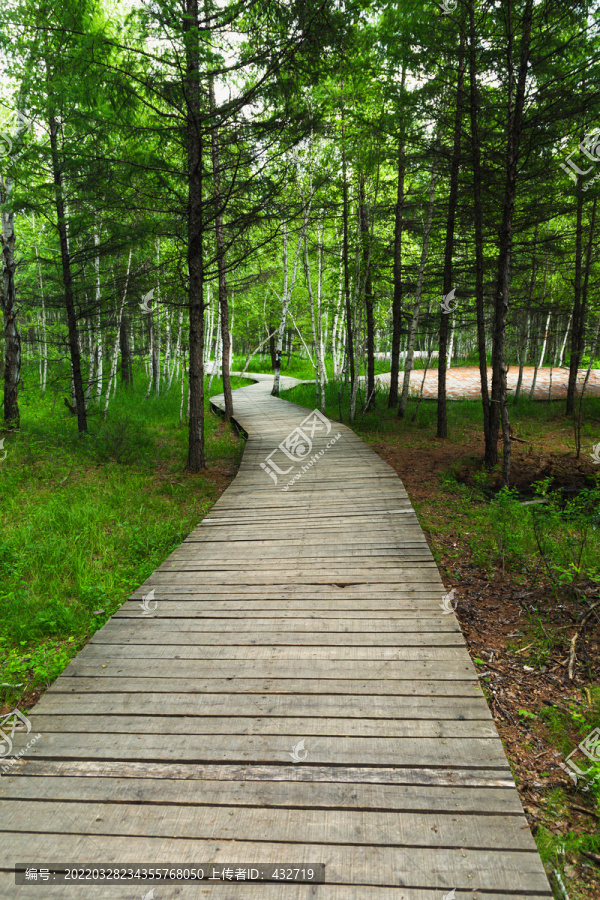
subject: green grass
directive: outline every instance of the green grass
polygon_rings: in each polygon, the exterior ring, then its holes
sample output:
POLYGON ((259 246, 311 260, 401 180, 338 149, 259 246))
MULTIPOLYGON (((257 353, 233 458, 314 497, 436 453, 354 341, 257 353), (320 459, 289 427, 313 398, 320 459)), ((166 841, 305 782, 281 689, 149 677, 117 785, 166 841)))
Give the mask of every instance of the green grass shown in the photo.
MULTIPOLYGON (((358 433, 397 433, 408 436, 413 431, 429 431, 435 436, 437 417, 437 401, 424 399, 418 406, 418 410, 414 423, 412 419, 417 405, 417 398, 409 398, 404 420, 399 420, 394 409, 387 409, 388 388, 378 385, 375 394, 375 408, 363 415, 365 396, 364 387, 359 388, 354 427, 358 433)), ((541 427, 546 428, 564 423, 564 401, 545 402, 522 397, 517 404, 509 403, 509 417, 515 433, 524 440, 534 440, 541 427)), ((448 430, 453 437, 462 438, 474 425, 482 426, 482 406, 481 401, 463 399, 447 401, 448 430)), ((350 408, 348 385, 331 379, 326 386, 326 399, 325 414, 348 425, 350 408)), ((587 396, 584 401, 584 413, 582 419, 582 453, 600 440, 600 396, 587 396)), ((281 393, 282 397, 304 406, 313 407, 315 403, 315 385, 300 385, 281 393)))
MULTIPOLYGON (((186 473, 187 426, 179 424, 180 392, 175 386, 169 395, 145 399, 145 378, 140 374, 135 392, 119 389, 105 420, 91 407, 88 436, 78 437, 75 418, 49 393, 43 398, 33 390, 20 395, 22 431, 5 439, 6 460, 0 464, 0 492, 3 498, 3 527, 0 542, 0 683, 0 702, 14 702, 26 691, 49 684, 90 637, 202 519, 217 497, 210 467, 219 464, 232 472, 241 457, 244 442, 206 406, 206 446, 208 471, 195 477, 186 473)), ((214 378, 211 393, 220 393, 223 385, 214 378)))
MULTIPOLYGON (((281 374, 306 380, 315 380, 315 370, 308 359, 302 357, 295 352, 291 355, 289 367, 287 361, 287 354, 283 353, 282 360, 281 374)), ((274 372, 269 354, 258 354, 250 360, 247 369, 247 373, 269 373, 274 372)), ((389 372, 390 368, 389 360, 383 360, 375 359, 375 370, 377 374, 389 372)), ((246 358, 241 356, 235 356, 233 360, 232 371, 242 371, 244 367, 246 358)), ((325 366, 328 378, 333 378, 333 362, 330 356, 325 359, 325 366)))

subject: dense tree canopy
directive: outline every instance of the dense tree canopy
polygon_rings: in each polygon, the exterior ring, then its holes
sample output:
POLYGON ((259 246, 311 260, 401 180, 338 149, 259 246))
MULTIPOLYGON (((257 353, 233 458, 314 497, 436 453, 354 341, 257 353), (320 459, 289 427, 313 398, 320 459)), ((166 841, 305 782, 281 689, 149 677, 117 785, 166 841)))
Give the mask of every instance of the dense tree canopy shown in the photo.
POLYGON ((480 367, 487 463, 497 463, 499 433, 504 437, 504 477, 509 478, 510 450, 506 367, 535 363, 571 366, 566 413, 574 412, 578 371, 598 354, 597 198, 600 191, 600 4, 546 0, 343 1, 151 0, 129 4, 68 0, 58 5, 22 0, 2 6, 1 178, 4 419, 8 427, 19 427, 19 391, 55 386, 83 433, 109 411, 111 392, 148 377, 148 394, 180 390, 189 429, 189 470, 203 467, 203 390, 213 364, 220 365, 228 398, 230 358, 267 350, 277 376, 286 353, 303 353, 314 365, 318 403, 324 404, 324 382, 333 376, 350 399, 350 417, 374 404, 376 354, 387 354, 392 375, 387 402, 403 416, 416 355, 439 367, 438 436, 446 436, 445 371, 458 358, 480 367))

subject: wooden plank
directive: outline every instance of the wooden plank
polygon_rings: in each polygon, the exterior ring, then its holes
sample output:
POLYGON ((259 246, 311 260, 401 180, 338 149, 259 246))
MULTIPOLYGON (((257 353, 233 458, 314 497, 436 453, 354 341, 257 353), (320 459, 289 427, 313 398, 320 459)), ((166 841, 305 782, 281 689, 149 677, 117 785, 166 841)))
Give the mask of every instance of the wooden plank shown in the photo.
POLYGON ((166 804, 185 805, 241 806, 268 808, 335 808, 340 806, 377 811, 427 812, 435 810, 441 813, 491 813, 522 816, 522 809, 515 791, 510 788, 476 787, 453 787, 433 785, 396 785, 359 782, 342 783, 322 782, 225 781, 218 779, 206 779, 192 787, 184 780, 138 778, 57 776, 45 779, 44 783, 28 774, 1 785, 3 799, 15 801, 44 799, 58 801, 166 804))
POLYGON ((114 733, 134 734, 197 735, 294 735, 300 734, 307 735, 352 737, 429 738, 493 738, 497 734, 489 720, 448 718, 439 720, 419 719, 329 718, 324 717, 272 716, 236 716, 229 711, 223 716, 125 715, 31 715, 35 732, 48 733, 59 731, 63 733, 109 734, 114 733))
MULTIPOLYGON (((352 885, 318 885, 306 886, 288 883, 284 888, 276 883, 246 884, 232 888, 231 884, 212 881, 205 885, 188 883, 181 887, 172 887, 162 884, 155 890, 160 892, 160 900, 173 900, 182 896, 181 890, 186 900, 231 900, 233 891, 235 896, 257 900, 281 900, 282 896, 287 900, 306 900, 314 898, 332 900, 356 900, 357 887, 352 885)), ((440 896, 447 891, 448 884, 436 889, 422 889, 360 885, 360 900, 440 900, 440 896)), ((132 900, 132 886, 113 885, 92 885, 86 888, 86 895, 95 900, 132 900)), ((0 872, 0 896, 10 899, 25 896, 23 891, 28 890, 31 897, 31 888, 14 887, 14 875, 0 872)), ((66 897, 80 897, 81 887, 70 888, 65 886, 44 885, 44 900, 62 900, 66 897)), ((469 889, 464 892, 459 890, 454 893, 455 900, 498 900, 498 893, 479 892, 474 893, 469 889)), ((527 900, 548 900, 553 894, 527 893, 527 900)), ((144 896, 144 892, 150 892, 151 884, 139 886, 137 896, 144 896)), ((513 893, 506 893, 505 897, 518 897, 513 893)))
POLYGON ((0 831, 51 833, 58 827, 62 834, 119 835, 135 838, 140 836, 204 840, 223 840, 328 844, 340 844, 357 847, 377 843, 399 847, 474 849, 485 847, 499 851, 530 851, 535 847, 529 830, 518 827, 525 820, 521 816, 515 829, 515 817, 496 814, 465 814, 453 811, 385 812, 354 809, 351 785, 336 806, 336 811, 315 809, 293 809, 293 816, 275 807, 264 809, 254 806, 175 806, 163 804, 145 804, 142 817, 137 804, 103 802, 93 806, 77 801, 69 802, 67 811, 62 803, 43 800, 25 800, 4 804, 0 831))
MULTIPOLYGON (((379 738, 307 736, 300 732, 293 735, 287 733, 270 735, 193 735, 129 734, 82 734, 62 732, 43 735, 27 752, 27 759, 57 757, 111 759, 132 759, 153 761, 240 762, 266 763, 289 762, 292 750, 302 739, 311 765, 394 765, 450 766, 459 758, 465 767, 465 755, 468 751, 468 766, 477 767, 508 768, 501 743, 495 738, 379 738)), ((15 754, 27 744, 26 738, 13 739, 15 754)))
MULTIPOLYGON (((177 644, 153 645, 151 651, 153 659, 259 659, 310 660, 315 659, 385 661, 403 659, 420 659, 431 654, 431 658, 442 659, 454 649, 463 659, 459 642, 460 635, 451 634, 452 642, 447 646, 439 646, 433 635, 428 642, 416 647, 374 647, 370 645, 356 647, 351 645, 341 646, 330 645, 322 635, 312 635, 314 642, 307 645, 286 645, 286 635, 278 632, 265 643, 262 635, 259 645, 254 638, 251 645, 230 645, 222 647, 194 642, 188 646, 177 644)), ((114 659, 148 659, 148 646, 143 644, 100 644, 96 642, 87 646, 78 657, 87 661, 114 659)), ((212 631, 211 638, 216 635, 212 631)), ((231 640, 232 635, 226 633, 231 640)))
MULTIPOLYGON (((361 660, 351 661, 326 659, 309 661, 301 660, 263 660, 260 665, 261 677, 289 680, 336 678, 343 679, 352 677, 365 680, 426 678, 471 680, 475 677, 472 665, 457 648, 445 648, 438 650, 440 654, 445 651, 449 658, 431 659, 422 647, 423 658, 418 660, 370 661, 361 660)), ((256 674, 257 664, 251 660, 223 660, 135 659, 113 660, 105 666, 99 661, 86 662, 85 657, 77 657, 67 668, 61 677, 66 679, 76 677, 116 678, 120 677, 174 679, 186 677, 197 679, 209 677, 244 679, 256 674)))
POLYGON ((227 655, 226 645, 249 648, 253 645, 280 649, 283 653, 294 648, 297 653, 309 653, 324 645, 332 650, 331 658, 336 658, 336 652, 343 650, 357 654, 354 658, 363 658, 362 653, 371 658, 376 654, 383 658, 388 658, 387 654, 394 654, 398 647, 462 646, 463 638, 458 629, 442 631, 431 631, 414 634, 403 632, 386 633, 378 635, 377 644, 373 645, 373 633, 347 633, 327 632, 325 637, 322 632, 263 631, 256 633, 227 632, 211 630, 208 644, 204 644, 196 631, 178 629, 167 630, 168 620, 161 619, 161 624, 165 623, 165 630, 137 629, 131 635, 129 627, 121 628, 114 627, 97 633, 88 645, 91 649, 97 647, 105 648, 108 654, 113 646, 126 646, 144 648, 151 644, 160 649, 160 655, 166 655, 170 648, 180 648, 187 651, 186 635, 195 634, 192 647, 204 647, 217 657, 227 655))
MULTIPOLYGON (((375 866, 372 846, 278 842, 276 847, 267 842, 185 839, 166 837, 96 835, 92 837, 65 832, 40 834, 6 833, 0 845, 0 868, 11 868, 16 857, 48 862, 61 860, 87 863, 99 857, 124 863, 138 863, 142 860, 171 862, 175 860, 190 864, 205 860, 215 864, 247 861, 270 863, 282 861, 298 864, 323 862, 327 865, 327 885, 337 884, 366 885, 397 887, 401 881, 408 892, 414 885, 422 889, 451 889, 454 884, 471 891, 482 885, 502 896, 513 896, 524 900, 526 895, 537 892, 546 897, 552 898, 537 852, 526 851, 437 847, 434 852, 428 847, 378 846, 375 866)), ((58 832, 58 817, 65 820, 71 804, 56 807, 54 827, 58 832)))
POLYGON ((154 693, 150 684, 150 691, 136 695, 125 693, 81 693, 65 694, 52 689, 43 695, 35 708, 35 713, 70 715, 74 713, 117 716, 137 712, 158 715, 224 715, 238 716, 267 715, 275 717, 298 716, 320 718, 340 717, 344 718, 423 719, 445 720, 457 718, 491 720, 491 715, 482 695, 471 690, 467 697, 459 693, 440 692, 440 696, 425 696, 401 695, 386 696, 365 694, 353 697, 350 704, 348 695, 312 694, 258 694, 230 693, 226 695, 204 692, 200 694, 154 693))
POLYGON ((221 783, 253 781, 274 782, 390 784, 403 786, 464 788, 471 787, 488 789, 515 788, 509 769, 489 769, 435 768, 417 767, 405 768, 399 767, 329 766, 228 764, 194 764, 101 760, 21 760, 12 769, 11 782, 16 776, 53 778, 61 776, 93 778, 116 777, 122 779, 136 778, 196 781, 215 780, 221 783))
POLYGON ((481 690, 478 682, 471 679, 435 679, 426 673, 421 679, 414 676, 405 680, 384 679, 380 680, 367 679, 363 680, 324 678, 290 679, 261 677, 251 678, 225 677, 205 678, 171 678, 159 679, 149 673, 147 678, 101 676, 61 677, 48 690, 59 693, 81 693, 85 691, 107 693, 174 693, 179 692, 184 694, 209 693, 233 694, 237 693, 322 694, 349 695, 345 702, 352 702, 357 695, 387 695, 396 697, 401 695, 428 696, 470 696, 481 690))

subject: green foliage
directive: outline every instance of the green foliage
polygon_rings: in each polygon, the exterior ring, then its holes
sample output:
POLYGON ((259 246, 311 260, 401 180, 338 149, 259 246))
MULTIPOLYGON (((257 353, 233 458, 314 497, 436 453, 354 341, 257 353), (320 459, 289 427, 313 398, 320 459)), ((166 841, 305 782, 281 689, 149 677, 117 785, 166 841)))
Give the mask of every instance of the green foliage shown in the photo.
POLYGON ((474 516, 476 520, 472 525, 472 532, 470 536, 470 543, 475 564, 489 570, 497 563, 501 564, 503 571, 507 569, 520 571, 525 560, 530 558, 533 548, 528 509, 519 502, 518 493, 515 489, 504 488, 486 505, 481 507, 474 516))
MULTIPOLYGON (((64 408, 53 407, 51 399, 26 395, 27 425, 10 445, 7 458, 0 468, 0 487, 4 500, 3 532, 0 550, 0 683, 27 685, 20 689, 0 688, 0 699, 51 681, 87 640, 203 518, 216 497, 210 473, 197 476, 186 475, 186 426, 179 424, 179 400, 176 393, 143 401, 142 385, 138 392, 119 391, 105 423, 91 418, 89 435, 81 439, 73 436, 73 423, 64 408)), ((206 420, 207 461, 225 460, 234 467, 241 456, 244 442, 207 407, 206 420)))
POLYGON ((598 554, 598 538, 597 527, 600 504, 600 484, 590 489, 583 490, 574 497, 564 501, 559 492, 550 491, 550 478, 535 485, 537 496, 545 502, 531 507, 532 525, 539 553, 549 577, 557 593, 565 589, 574 594, 583 579, 600 579, 600 558, 598 554))

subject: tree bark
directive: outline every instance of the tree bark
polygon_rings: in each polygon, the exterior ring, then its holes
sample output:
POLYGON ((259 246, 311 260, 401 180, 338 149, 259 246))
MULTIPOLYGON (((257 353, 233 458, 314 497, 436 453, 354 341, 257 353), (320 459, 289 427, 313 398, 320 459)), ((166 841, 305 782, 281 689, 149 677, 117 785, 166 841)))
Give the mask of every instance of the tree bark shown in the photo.
MULTIPOLYGON (((225 417, 228 421, 233 416, 233 406, 230 375, 230 360, 231 342, 229 326, 229 314, 225 260, 225 242, 223 218, 223 194, 221 186, 221 178, 218 135, 216 125, 213 124, 210 131, 212 164, 214 187, 214 197, 217 208, 215 220, 215 228, 217 251, 218 285, 222 342, 222 378, 224 395, 225 417)), ((209 105, 212 114, 215 108, 214 82, 212 76, 209 79, 209 105)))
POLYGON ((473 207, 475 231, 475 261, 476 265, 475 290, 477 321, 477 340, 481 389, 485 447, 489 445, 490 413, 490 405, 487 372, 487 355, 485 333, 484 292, 484 257, 482 189, 481 162, 481 152, 478 127, 479 109, 479 102, 477 84, 477 36, 475 24, 475 3, 471 0, 469 7, 469 65, 471 141, 473 176, 473 207))
POLYGON ((419 268, 412 316, 409 328, 407 348, 405 361, 403 386, 398 409, 398 418, 404 417, 408 400, 410 380, 410 375, 413 367, 415 339, 419 320, 423 281, 427 256, 433 216, 437 178, 438 150, 436 146, 430 185, 428 212, 424 233, 422 250, 419 268))
POLYGON ((204 282, 203 225, 203 140, 201 118, 200 70, 198 21, 199 7, 198 0, 186 0, 186 17, 184 21, 184 32, 186 52, 187 146, 188 184, 187 260, 189 277, 188 296, 190 325, 189 338, 189 429, 187 470, 192 473, 199 473, 205 466, 204 415, 204 376, 203 353, 204 312, 203 295, 204 282))
MULTIPOLYGON (((465 66, 464 43, 464 33, 461 28, 459 51, 459 63, 457 75, 456 102, 452 156, 444 257, 443 290, 444 297, 450 292, 452 287, 454 234, 458 193, 458 180, 460 163, 464 76, 465 66)), ((447 366, 448 335, 450 314, 442 311, 440 319, 438 369, 437 434, 439 438, 447 438, 446 376, 447 366)))
POLYGON ((530 318, 530 312, 528 308, 526 315, 526 320, 525 327, 523 327, 521 337, 519 349, 519 372, 513 403, 517 405, 520 395, 522 386, 524 365, 526 360, 529 346, 530 318))
POLYGON ((15 241, 14 216, 10 206, 13 182, 9 175, 4 181, 0 175, 0 203, 2 207, 1 220, 1 248, 2 254, 1 265, 2 281, 0 287, 0 301, 3 313, 3 327, 5 356, 3 394, 4 402, 4 424, 10 428, 18 428, 20 424, 20 417, 18 401, 18 391, 20 382, 21 358, 21 342, 16 320, 16 292, 14 276, 16 266, 14 252, 15 241))
POLYGON ((568 320, 560 350, 557 363, 557 367, 562 367, 564 355, 570 327, 572 322, 572 310, 568 320))
MULTIPOLYGON (((402 250, 405 172, 406 166, 405 139, 405 118, 403 110, 398 146, 397 189, 394 230, 394 251, 393 274, 394 287, 392 309, 392 338, 390 356, 390 387, 388 397, 388 408, 395 409, 398 403, 399 362, 402 327, 402 250)), ((404 97, 404 90, 406 71, 406 67, 403 63, 401 81, 401 96, 404 97)))
POLYGON ((580 187, 581 176, 578 176, 576 241, 574 299, 571 339, 571 351, 568 386, 567 391, 566 414, 573 414, 579 369, 584 349, 585 339, 585 319, 589 276, 591 265, 592 249, 597 203, 597 197, 594 198, 592 209, 588 243, 586 253, 585 273, 582 272, 583 215, 583 193, 580 187))
POLYGON ((510 270, 513 222, 516 192, 517 172, 528 63, 530 54, 530 48, 533 0, 526 0, 523 16, 523 27, 516 92, 514 88, 513 57, 514 26, 512 18, 513 0, 508 0, 507 18, 508 24, 508 108, 507 133, 506 175, 501 227, 500 231, 495 303, 492 356, 492 404, 490 414, 490 432, 486 447, 486 463, 489 469, 497 464, 500 420, 502 422, 503 452, 502 484, 508 485, 511 457, 510 428, 508 420, 507 399, 507 384, 505 358, 506 322, 510 296, 510 270))
POLYGON ((116 379, 119 346, 123 313, 127 297, 129 282, 132 253, 130 249, 128 261, 123 297, 117 313, 117 324, 113 349, 110 366, 109 378, 106 391, 104 408, 103 413, 103 419, 106 419, 109 405, 111 388, 113 383, 116 379))
MULTIPOLYGON (((103 343, 101 313, 102 296, 101 293, 100 268, 100 262, 97 249, 94 257, 94 266, 96 277, 95 299, 96 313, 96 402, 100 403, 103 387, 103 343)), ((96 248, 99 246, 99 237, 97 231, 94 234, 94 241, 96 248)))
POLYGON ((344 290, 346 317, 346 329, 347 333, 346 350, 349 368, 351 391, 355 383, 355 365, 352 323, 353 321, 351 305, 349 267, 348 206, 348 194, 347 171, 345 144, 345 112, 343 102, 341 115, 342 123, 342 177, 343 213, 343 255, 344 277, 344 290))
MULTIPOLYGON (((300 251, 303 239, 301 234, 298 240, 294 262, 292 280, 288 290, 288 278, 287 229, 284 225, 283 238, 283 274, 282 313, 277 337, 276 358, 274 381, 272 392, 272 396, 279 396, 281 371, 281 359, 283 348, 283 344, 288 310, 296 280, 298 258, 300 251)), ((288 352, 291 356, 291 345, 292 343, 291 334, 288 334, 288 352)), ((309 210, 310 206, 311 198, 309 201, 309 210)))
POLYGON ((60 167, 57 136, 58 132, 58 124, 52 112, 49 117, 50 142, 51 148, 53 178, 57 216, 57 228, 59 237, 65 304, 67 316, 69 347, 71 361, 72 379, 79 433, 87 433, 87 419, 81 369, 81 360, 71 266, 64 198, 62 171, 60 167))
POLYGON ((374 314, 370 258, 368 213, 366 204, 364 186, 364 177, 361 173, 359 184, 359 223, 361 235, 361 252, 363 264, 365 270, 363 278, 366 316, 367 346, 366 344, 367 356, 366 398, 365 413, 374 406, 375 382, 374 333, 374 314))
POLYGON ((121 317, 120 330, 121 375, 122 384, 127 387, 133 387, 132 359, 129 340, 129 330, 130 326, 129 317, 125 308, 121 317))

